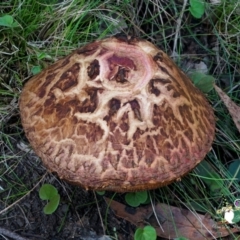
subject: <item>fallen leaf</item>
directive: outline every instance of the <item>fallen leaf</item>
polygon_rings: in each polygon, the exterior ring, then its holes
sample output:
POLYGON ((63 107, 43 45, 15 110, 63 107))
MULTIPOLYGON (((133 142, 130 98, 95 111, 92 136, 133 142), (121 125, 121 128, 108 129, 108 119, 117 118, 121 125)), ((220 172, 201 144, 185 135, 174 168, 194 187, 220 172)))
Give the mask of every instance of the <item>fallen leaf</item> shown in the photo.
POLYGON ((158 220, 161 224, 161 228, 160 228, 153 212, 152 206, 140 207, 136 208, 129 208, 125 205, 110 199, 105 198, 105 200, 117 216, 126 220, 139 227, 142 227, 148 224, 151 224, 151 226, 155 227, 158 236, 163 237, 169 239, 176 238, 182 236, 189 239, 200 240, 206 239, 208 240, 226 236, 236 232, 239 232, 240 230, 236 228, 231 228, 229 229, 223 225, 219 225, 212 219, 204 215, 193 212, 186 209, 182 209, 164 204, 159 203, 155 207, 155 212, 158 217, 158 220), (128 210, 132 209, 132 211, 128 210))
POLYGON ((215 85, 214 86, 214 87, 221 99, 224 103, 228 110, 239 132, 240 132, 240 107, 229 98, 227 94, 223 92, 220 88, 215 85))
POLYGON ((215 239, 221 237, 227 236, 231 233, 240 231, 240 230, 232 228, 230 230, 223 225, 222 226, 218 225, 215 221, 206 215, 199 214, 186 209, 181 209, 177 207, 170 206, 166 204, 158 204, 154 207, 158 217, 160 217, 162 225, 164 232, 159 228, 154 216, 152 216, 154 222, 151 222, 152 226, 156 227, 157 233, 161 236, 167 238, 175 238, 179 236, 183 236, 189 239, 201 240, 204 239, 215 239))
POLYGON ((128 221, 140 227, 143 227, 145 222, 146 222, 145 219, 148 215, 150 217, 152 214, 152 209, 150 208, 142 208, 138 207, 136 208, 127 206, 116 201, 109 199, 105 197, 104 199, 114 212, 116 216, 123 218, 128 221), (138 211, 138 209, 141 209, 141 211, 138 211))

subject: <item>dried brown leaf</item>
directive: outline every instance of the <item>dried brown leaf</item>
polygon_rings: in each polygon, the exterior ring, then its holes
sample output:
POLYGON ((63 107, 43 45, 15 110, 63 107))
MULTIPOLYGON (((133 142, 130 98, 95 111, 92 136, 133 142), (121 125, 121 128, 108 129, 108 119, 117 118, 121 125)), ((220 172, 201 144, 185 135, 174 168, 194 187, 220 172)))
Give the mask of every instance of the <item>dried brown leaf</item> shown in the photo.
POLYGON ((214 87, 221 99, 224 103, 228 110, 239 132, 240 132, 240 107, 229 98, 227 94, 223 92, 220 88, 215 85, 214 86, 214 87))
POLYGON ((158 236, 170 239, 178 237, 183 236, 189 239, 199 240, 208 239, 215 239, 219 237, 227 236, 235 232, 239 232, 240 230, 234 228, 228 229, 227 227, 219 225, 212 219, 204 215, 192 212, 188 210, 175 207, 164 204, 157 204, 155 207, 155 211, 161 224, 161 226, 164 231, 162 231, 158 224, 153 211, 152 206, 134 208, 134 211, 129 211, 127 206, 116 201, 105 198, 106 201, 110 206, 117 216, 126 220, 139 227, 143 227, 144 225, 151 224, 156 230, 158 236))

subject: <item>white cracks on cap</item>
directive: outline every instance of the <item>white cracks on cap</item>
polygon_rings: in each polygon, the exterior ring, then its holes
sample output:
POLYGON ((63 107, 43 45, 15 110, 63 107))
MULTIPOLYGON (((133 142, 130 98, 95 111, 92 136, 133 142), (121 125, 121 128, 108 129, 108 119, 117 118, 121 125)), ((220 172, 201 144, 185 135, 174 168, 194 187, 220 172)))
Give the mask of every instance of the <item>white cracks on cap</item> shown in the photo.
POLYGON ((75 51, 46 69, 40 74, 35 76, 24 86, 19 103, 22 122, 26 135, 34 150, 42 159, 46 167, 51 171, 57 173, 59 177, 88 189, 97 190, 110 190, 120 192, 125 192, 152 189, 169 184, 175 180, 179 179, 197 165, 205 156, 211 147, 214 138, 215 122, 213 111, 202 93, 194 87, 190 80, 165 53, 149 42, 141 39, 121 39, 113 37, 91 43, 75 51))

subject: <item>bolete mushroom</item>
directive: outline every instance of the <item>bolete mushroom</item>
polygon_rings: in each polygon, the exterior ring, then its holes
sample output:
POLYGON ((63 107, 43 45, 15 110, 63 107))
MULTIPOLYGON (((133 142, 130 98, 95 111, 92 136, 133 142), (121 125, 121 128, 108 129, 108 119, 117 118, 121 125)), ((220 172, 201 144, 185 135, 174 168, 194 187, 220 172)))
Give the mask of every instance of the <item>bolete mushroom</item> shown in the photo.
POLYGON ((56 172, 60 178, 79 185, 86 189, 99 190, 111 190, 119 192, 125 192, 157 188, 168 184, 180 178, 191 170, 203 159, 210 149, 213 141, 215 130, 215 120, 213 111, 203 94, 193 85, 189 79, 166 54, 148 41, 136 39, 123 39, 113 37, 91 43, 78 49, 71 54, 58 61, 28 81, 23 89, 20 99, 20 109, 23 128, 29 141, 37 155, 41 158, 45 166, 52 172, 56 172))

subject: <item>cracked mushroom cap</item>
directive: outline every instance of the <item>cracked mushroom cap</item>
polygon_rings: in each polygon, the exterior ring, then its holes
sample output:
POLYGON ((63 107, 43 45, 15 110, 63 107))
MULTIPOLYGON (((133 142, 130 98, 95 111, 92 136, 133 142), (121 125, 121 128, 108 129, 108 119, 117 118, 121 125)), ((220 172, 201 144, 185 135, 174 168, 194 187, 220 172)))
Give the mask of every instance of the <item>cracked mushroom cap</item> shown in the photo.
POLYGON ((204 96, 166 54, 148 41, 136 39, 127 39, 109 38, 104 40, 93 42, 75 51, 32 78, 24 87, 20 99, 20 109, 23 128, 30 143, 47 168, 52 172, 56 172, 60 178, 79 185, 86 189, 101 190, 111 190, 119 192, 125 192, 157 188, 168 184, 175 180, 180 178, 192 169, 203 159, 210 149, 213 141, 215 129, 215 120, 213 112, 204 96))

